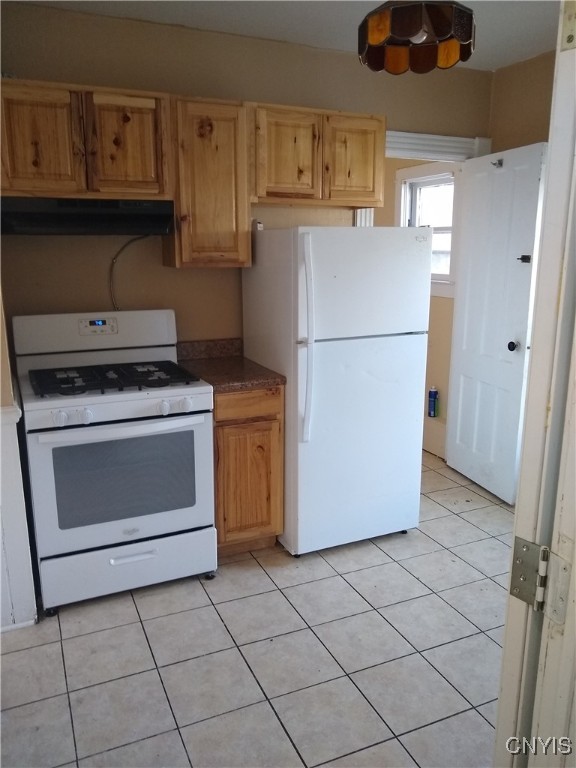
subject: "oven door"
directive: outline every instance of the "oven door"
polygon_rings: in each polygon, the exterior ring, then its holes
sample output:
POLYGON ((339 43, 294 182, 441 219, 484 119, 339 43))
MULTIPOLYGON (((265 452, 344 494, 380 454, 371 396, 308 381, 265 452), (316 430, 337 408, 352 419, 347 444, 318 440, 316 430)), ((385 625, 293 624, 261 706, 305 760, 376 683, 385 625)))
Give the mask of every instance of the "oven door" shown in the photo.
POLYGON ((123 544, 166 534, 197 529, 214 524, 213 446, 211 412, 153 420, 116 423, 64 430, 29 433, 27 437, 31 490, 38 554, 40 558, 116 544, 123 544))

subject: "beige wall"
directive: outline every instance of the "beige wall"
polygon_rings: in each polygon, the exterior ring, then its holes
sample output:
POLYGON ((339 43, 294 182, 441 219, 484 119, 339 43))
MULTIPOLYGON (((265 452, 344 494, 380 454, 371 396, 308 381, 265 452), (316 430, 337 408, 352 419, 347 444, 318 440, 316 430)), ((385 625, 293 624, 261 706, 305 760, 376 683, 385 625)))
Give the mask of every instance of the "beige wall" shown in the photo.
POLYGON ((435 386, 438 391, 438 416, 433 419, 425 415, 423 448, 438 456, 445 457, 445 446, 447 405, 449 382, 451 346, 454 302, 451 298, 431 297, 428 343, 428 351, 426 377, 426 395, 431 386, 435 386))
MULTIPOLYGON (((320 51, 305 47, 159 25, 74 13, 27 3, 2 3, 2 71, 17 77, 158 90, 207 97, 254 100, 387 114, 389 129, 468 136, 487 134, 492 74, 456 69, 423 77, 410 74, 397 78, 375 74, 360 66, 355 55, 320 51)), ((4 238, 2 263, 7 320, 15 313, 74 311, 111 306, 107 290, 107 267, 121 240, 112 238, 12 238, 4 238)), ((118 270, 119 305, 131 310, 148 306, 172 306, 176 310, 179 339, 218 338, 241 335, 241 291, 239 270, 171 270, 162 266, 158 239, 138 243, 122 256, 118 270)), ((351 211, 311 210, 297 207, 276 209, 259 206, 253 212, 269 226, 289 226, 301 223, 352 223, 351 211)))
MULTIPOLYGON (((421 76, 410 73, 397 77, 373 73, 359 65, 355 54, 336 53, 292 45, 132 21, 97 17, 26 3, 11 2, 0 4, 2 23, 2 73, 15 77, 172 92, 199 97, 265 101, 322 108, 385 114, 390 130, 470 137, 492 135, 495 151, 546 139, 552 83, 553 54, 493 73, 456 68, 421 76)), ((124 238, 45 238, 5 237, 2 244, 2 280, 7 321, 15 314, 109 309, 111 305, 108 289, 109 263, 124 238)), ((118 261, 115 284, 118 303, 122 309, 174 307, 180 339, 226 338, 242 335, 240 270, 173 270, 162 266, 160 240, 153 238, 132 245, 118 261)), ((432 298, 428 384, 435 383, 446 403, 452 314, 452 300, 432 298)), ((352 213, 348 210, 254 206, 253 215, 269 227, 315 224, 351 225, 352 213)), ((387 160, 385 208, 376 210, 375 223, 381 226, 394 224, 394 176, 397 168, 415 164, 411 161, 387 160)), ((442 419, 426 429, 429 450, 442 454, 436 434, 442 419)), ((5 386, 5 366, 2 373, 2 393, 5 386)))
MULTIPOLYGON (((439 416, 434 418, 425 417, 424 426, 423 445, 425 449, 436 455, 445 457, 446 406, 448 391, 453 313, 453 299, 432 296, 430 306, 426 382, 426 394, 431 386, 435 386, 439 393, 439 416)), ((395 177, 398 170, 412 166, 426 164, 421 161, 401 159, 386 159, 385 164, 385 206, 375 211, 375 224, 379 226, 393 226, 395 222, 395 177)))
POLYGON ((496 152, 516 147, 528 145, 548 140, 555 58, 555 52, 550 52, 524 62, 497 70, 494 74, 491 105, 490 130, 489 134, 492 138, 492 151, 496 152))
MULTIPOLYGON (((127 237, 40 237, 12 236, 3 238, 2 275, 3 295, 7 318, 17 314, 99 311, 113 307, 108 286, 110 262, 127 237)), ((198 339, 235 337, 241 335, 241 300, 238 270, 197 269, 191 270, 174 270, 162 266, 161 239, 156 236, 130 245, 119 258, 114 271, 114 291, 119 309, 175 308, 180 339, 198 339), (213 301, 214 297, 225 297, 225 301, 213 301)))
POLYGON ((355 54, 323 51, 308 47, 206 32, 171 26, 93 16, 25 3, 1 3, 2 29, 2 72, 18 77, 166 91, 210 98, 257 100, 314 107, 387 114, 391 130, 470 136, 487 135, 492 77, 490 73, 455 68, 444 72, 436 71, 421 77, 411 73, 398 77, 374 73, 361 66, 355 54))
POLYGON ((375 209, 374 222, 375 226, 394 226, 395 222, 396 186, 395 182, 396 172, 401 169, 417 165, 423 164, 423 161, 394 158, 388 158, 385 160, 384 181, 384 207, 375 209))

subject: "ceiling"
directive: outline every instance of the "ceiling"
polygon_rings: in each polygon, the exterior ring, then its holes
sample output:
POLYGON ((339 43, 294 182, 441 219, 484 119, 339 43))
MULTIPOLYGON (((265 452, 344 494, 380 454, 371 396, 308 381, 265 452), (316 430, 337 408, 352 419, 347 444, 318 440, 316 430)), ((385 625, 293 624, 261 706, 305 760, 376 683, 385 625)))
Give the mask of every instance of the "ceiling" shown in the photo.
MULTIPOLYGON (((86 13, 129 18, 306 45, 326 49, 357 53, 357 29, 364 16, 381 3, 361 0, 256 0, 80 0, 37 3, 86 13)), ((474 10, 476 22, 476 48, 470 60, 457 66, 485 70, 494 70, 556 49, 556 43, 560 4, 558 0, 464 0, 465 5, 474 10)))

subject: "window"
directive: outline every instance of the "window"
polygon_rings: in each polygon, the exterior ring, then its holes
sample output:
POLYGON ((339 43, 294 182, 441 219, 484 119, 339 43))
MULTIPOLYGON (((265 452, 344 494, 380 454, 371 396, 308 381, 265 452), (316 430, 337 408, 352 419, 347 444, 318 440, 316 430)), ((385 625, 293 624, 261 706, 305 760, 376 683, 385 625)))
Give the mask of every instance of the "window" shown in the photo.
POLYGON ((453 296, 454 274, 454 265, 452 257, 452 232, 454 185, 454 164, 439 163, 414 166, 398 171, 396 176, 397 188, 397 223, 403 226, 432 227, 432 295, 453 296))
POLYGON ((426 180, 408 183, 408 193, 410 205, 408 212, 409 217, 407 225, 418 227, 425 226, 433 228, 432 247, 432 272, 435 278, 450 279, 450 269, 453 195, 454 187, 453 179, 445 180, 426 180))

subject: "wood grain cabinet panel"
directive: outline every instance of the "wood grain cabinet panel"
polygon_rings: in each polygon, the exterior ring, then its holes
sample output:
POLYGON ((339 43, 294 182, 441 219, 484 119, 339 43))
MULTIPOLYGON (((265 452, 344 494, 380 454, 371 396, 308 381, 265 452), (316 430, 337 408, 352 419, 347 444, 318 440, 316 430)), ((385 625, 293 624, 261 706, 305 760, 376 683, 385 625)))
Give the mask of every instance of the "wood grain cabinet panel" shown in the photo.
POLYGON ((241 549, 245 543, 249 549, 257 547, 259 541, 272 540, 283 531, 284 459, 284 387, 242 393, 215 395, 216 509, 216 523, 220 550, 241 549))
POLYGON ((225 543, 277 534, 282 531, 278 513, 281 508, 280 499, 280 474, 278 465, 279 457, 278 445, 280 437, 280 424, 276 421, 263 421, 251 424, 220 426, 216 427, 216 441, 218 454, 217 479, 219 497, 217 526, 220 542, 225 543))
POLYGON ((177 228, 174 238, 165 241, 164 260, 169 266, 248 266, 250 262, 250 213, 248 195, 248 155, 245 108, 241 106, 207 103, 181 100, 176 103, 176 113, 178 185, 176 222, 177 228))
POLYGON ((299 110, 273 105, 252 105, 254 114, 255 152, 255 184, 252 192, 255 201, 270 203, 290 202, 311 205, 333 205, 353 207, 383 206, 385 139, 385 121, 383 117, 303 109, 299 110))
POLYGON ((376 206, 383 204, 383 184, 385 128, 383 120, 379 118, 327 115, 324 119, 324 196, 328 199, 336 201, 356 201, 376 206))
POLYGON ((284 405, 283 398, 283 391, 279 386, 266 389, 258 389, 242 392, 218 394, 215 400, 215 406, 214 417, 217 422, 270 418, 277 419, 282 417, 284 405))
POLYGON ((320 199, 322 195, 321 151, 320 147, 321 133, 321 117, 313 113, 266 109, 257 109, 256 114, 257 160, 257 192, 259 197, 304 197, 314 199, 320 199))
POLYGON ((84 147, 81 119, 81 95, 64 88, 45 87, 31 88, 4 81, 2 88, 2 186, 4 191, 26 191, 51 194, 82 192, 86 190, 84 147))
POLYGON ((129 191, 151 194, 159 194, 165 191, 166 136, 164 106, 162 100, 151 97, 112 93, 95 92, 85 94, 85 108, 88 139, 87 167, 90 190, 104 192, 129 191))
POLYGON ((95 90, 87 91, 75 86, 56 86, 4 80, 2 87, 2 193, 40 193, 54 197, 78 194, 94 197, 124 197, 155 196, 172 197, 169 185, 168 130, 169 100, 167 96, 95 90))

